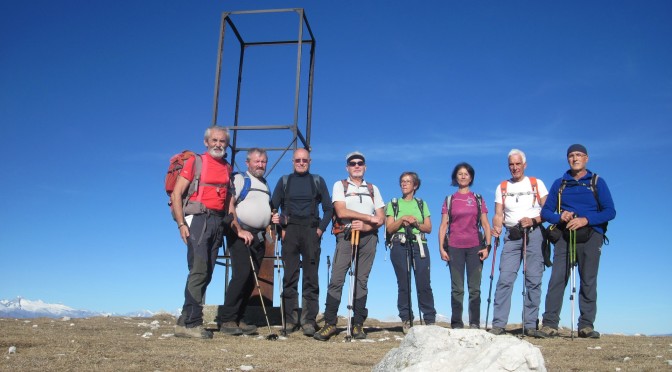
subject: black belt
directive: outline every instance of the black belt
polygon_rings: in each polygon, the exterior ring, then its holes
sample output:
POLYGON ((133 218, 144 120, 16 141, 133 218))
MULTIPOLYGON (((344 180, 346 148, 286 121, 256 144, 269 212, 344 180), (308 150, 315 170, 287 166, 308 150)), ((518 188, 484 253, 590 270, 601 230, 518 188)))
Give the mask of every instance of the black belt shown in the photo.
POLYGON ((239 221, 239 226, 240 224, 241 228, 252 233, 253 234, 257 234, 266 230, 264 229, 262 229, 254 228, 239 221))
POLYGON ((226 211, 222 210, 217 210, 206 208, 206 210, 204 213, 208 215, 215 215, 221 217, 225 217, 229 214, 226 211))

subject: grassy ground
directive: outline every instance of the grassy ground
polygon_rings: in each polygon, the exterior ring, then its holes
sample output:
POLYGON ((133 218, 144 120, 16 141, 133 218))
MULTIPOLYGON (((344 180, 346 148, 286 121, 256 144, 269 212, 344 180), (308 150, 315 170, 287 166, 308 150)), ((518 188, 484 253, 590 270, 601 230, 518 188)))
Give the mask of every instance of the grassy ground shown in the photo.
MULTIPOLYGON (((140 318, 102 317, 66 320, 41 318, 28 320, 0 318, 0 371, 67 371, 94 370, 107 371, 130 370, 155 371, 214 370, 246 370, 250 367, 257 371, 299 370, 304 371, 368 371, 392 349, 398 346, 403 337, 400 324, 367 321, 368 340, 364 341, 344 342, 345 330, 327 342, 320 342, 296 333, 276 341, 266 340, 267 328, 259 328, 260 336, 243 336, 235 337, 218 334, 211 340, 180 339, 172 336, 175 318, 163 315, 153 318, 140 318), (12 345, 16 348, 15 354, 7 352, 12 345)), ((540 348, 549 371, 579 370, 584 371, 649 371, 672 370, 672 337, 660 337, 605 335, 599 340, 570 339, 565 331, 563 337, 546 340, 525 339, 540 348)))

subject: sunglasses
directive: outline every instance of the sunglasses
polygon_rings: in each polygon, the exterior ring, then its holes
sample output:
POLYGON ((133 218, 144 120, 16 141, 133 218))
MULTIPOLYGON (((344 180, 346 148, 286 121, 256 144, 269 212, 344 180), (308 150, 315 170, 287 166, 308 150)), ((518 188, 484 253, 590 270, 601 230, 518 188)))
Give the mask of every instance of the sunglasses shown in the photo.
POLYGON ((298 163, 296 164, 303 163, 308 163, 309 161, 309 159, 294 159, 294 163, 298 163))
POLYGON ((351 161, 347 163, 349 164, 348 165, 352 167, 359 166, 364 166, 365 164, 365 162, 363 161, 351 161))

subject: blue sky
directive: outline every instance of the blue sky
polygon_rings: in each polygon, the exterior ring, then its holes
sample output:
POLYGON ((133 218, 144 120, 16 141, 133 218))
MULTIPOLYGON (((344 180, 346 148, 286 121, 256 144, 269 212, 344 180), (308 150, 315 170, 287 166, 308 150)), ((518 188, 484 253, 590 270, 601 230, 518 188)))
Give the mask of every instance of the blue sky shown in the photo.
MULTIPOLYGON (((550 184, 566 170, 565 148, 576 141, 587 146, 590 157, 589 168, 607 180, 616 204, 617 218, 609 225, 610 246, 604 246, 599 276, 597 329, 604 332, 671 333, 669 284, 672 256, 664 222, 671 205, 669 196, 672 105, 672 3, 665 1, 628 2, 438 1, 323 1, 11 1, 0 2, 0 144, 5 154, 0 227, 0 298, 22 297, 98 311, 173 310, 181 306, 186 269, 185 248, 170 217, 162 184, 170 155, 185 148, 202 150, 202 132, 212 122, 213 94, 220 16, 223 11, 304 7, 317 42, 312 126, 313 170, 331 183, 345 177, 344 155, 355 149, 367 154, 367 180, 378 185, 385 200, 399 196, 398 177, 403 170, 418 171, 423 183, 418 195, 428 201, 435 229, 431 242, 433 286, 438 313, 450 316, 449 274, 436 249, 441 201, 452 189, 449 174, 456 163, 467 160, 477 170, 473 189, 482 194, 492 210, 496 184, 509 176, 505 156, 512 147, 528 153, 528 173, 550 184)), ((241 118, 247 122, 274 124, 291 120, 294 68, 291 51, 271 47, 272 51, 251 51, 241 118)), ((370 279, 369 316, 391 320, 397 315, 394 271, 381 243, 370 279)), ((296 20, 276 25, 254 16, 247 32, 296 35, 296 20)), ((221 304, 225 271, 218 267, 207 303, 221 304)), ((326 255, 333 255, 334 237, 326 235, 322 248, 321 288, 326 288, 326 255)), ((520 278, 514 292, 510 323, 520 322, 520 278)), ((269 177, 271 185, 292 167, 284 157, 269 177)), ((484 265, 482 304, 484 322, 491 260, 484 265)), ((231 125, 230 103, 222 102, 220 125, 231 125)), ((570 325, 570 304, 566 299, 560 325, 570 325)), ((551 272, 545 271, 543 295, 551 272)))

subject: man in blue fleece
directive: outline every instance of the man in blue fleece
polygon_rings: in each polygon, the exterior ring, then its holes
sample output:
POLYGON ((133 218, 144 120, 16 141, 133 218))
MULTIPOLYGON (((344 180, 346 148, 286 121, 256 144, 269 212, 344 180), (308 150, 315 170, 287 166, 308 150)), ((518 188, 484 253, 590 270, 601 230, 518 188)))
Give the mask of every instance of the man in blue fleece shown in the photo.
POLYGON ((570 168, 564 175, 553 183, 541 212, 542 218, 550 223, 555 224, 563 231, 562 237, 555 244, 554 260, 545 303, 542 332, 550 337, 558 336, 559 315, 562 307, 563 297, 569 277, 570 269, 567 257, 571 230, 574 234, 576 242, 576 258, 580 280, 579 304, 580 314, 578 321, 579 338, 599 338, 601 334, 593 329, 596 316, 597 286, 597 278, 600 258, 607 222, 615 218, 616 212, 609 189, 603 178, 595 176, 586 166, 589 159, 587 150, 583 145, 575 144, 568 148, 567 157, 570 168))

